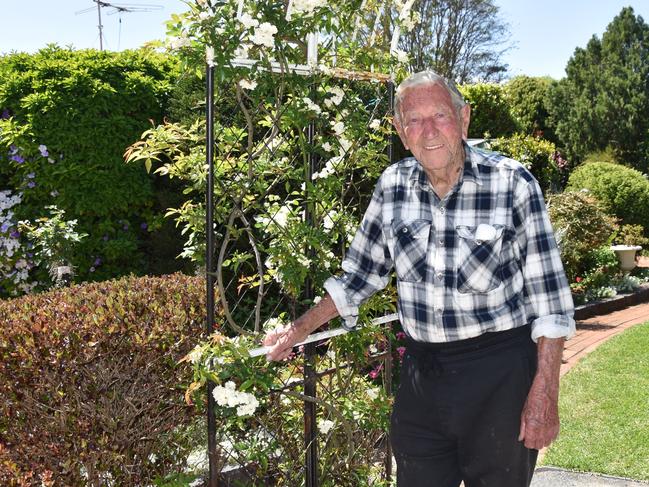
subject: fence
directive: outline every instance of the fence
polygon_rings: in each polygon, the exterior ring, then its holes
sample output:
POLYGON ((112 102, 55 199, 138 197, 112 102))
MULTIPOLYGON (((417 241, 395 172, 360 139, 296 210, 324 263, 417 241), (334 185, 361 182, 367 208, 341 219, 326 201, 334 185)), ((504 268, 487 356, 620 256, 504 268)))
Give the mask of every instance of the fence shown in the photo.
MULTIPOLYGON (((388 125, 394 89, 388 77, 340 71, 329 76, 303 75, 283 69, 274 75, 270 73, 261 87, 252 86, 244 77, 237 86, 215 90, 214 67, 207 67, 207 208, 206 213, 208 334, 217 320, 233 334, 262 333, 264 324, 278 315, 292 321, 315 301, 317 291, 325 277, 337 270, 333 262, 342 257, 380 172, 395 159, 391 132, 388 125), (301 121, 305 112, 309 123, 305 126, 301 121), (255 97, 247 91, 257 88, 255 97)), ((364 339, 346 341, 334 352, 327 343, 305 345, 302 357, 283 368, 284 386, 270 390, 267 409, 235 428, 224 426, 215 416, 214 383, 208 383, 208 429, 209 485, 337 485, 363 485, 352 475, 375 476, 389 482, 391 462, 385 410, 348 412, 343 403, 353 400, 373 383, 363 378, 370 370, 375 381, 381 374, 385 393, 391 394, 393 334, 389 329, 380 334, 376 329, 364 339), (361 363, 355 363, 361 345, 372 350, 361 363), (302 426, 294 413, 302 411, 302 426), (294 444, 298 434, 303 440, 294 444)), ((372 307, 378 315, 394 298, 389 292, 377 297, 372 307)))

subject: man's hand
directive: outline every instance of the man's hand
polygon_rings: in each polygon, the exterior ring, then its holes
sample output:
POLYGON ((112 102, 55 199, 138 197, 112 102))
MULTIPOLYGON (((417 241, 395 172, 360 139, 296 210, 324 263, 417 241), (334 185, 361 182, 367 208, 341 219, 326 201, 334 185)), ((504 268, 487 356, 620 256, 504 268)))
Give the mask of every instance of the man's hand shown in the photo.
POLYGON ((265 357, 270 361, 278 361, 287 359, 291 355, 293 347, 298 343, 304 340, 309 334, 305 327, 299 328, 293 323, 279 327, 267 333, 263 341, 263 345, 272 347, 265 357))
POLYGON ((556 339, 550 339, 541 336, 538 341, 538 368, 521 415, 521 425, 518 441, 523 441, 526 448, 539 450, 548 446, 557 438, 560 429, 558 409, 559 385, 559 375, 564 342, 564 338, 556 339))
POLYGON ((269 361, 277 361, 287 359, 291 354, 292 348, 298 343, 305 340, 309 334, 330 320, 338 316, 338 312, 333 301, 327 293, 319 303, 298 318, 295 322, 268 332, 263 341, 263 345, 272 347, 269 351, 266 356, 269 361))

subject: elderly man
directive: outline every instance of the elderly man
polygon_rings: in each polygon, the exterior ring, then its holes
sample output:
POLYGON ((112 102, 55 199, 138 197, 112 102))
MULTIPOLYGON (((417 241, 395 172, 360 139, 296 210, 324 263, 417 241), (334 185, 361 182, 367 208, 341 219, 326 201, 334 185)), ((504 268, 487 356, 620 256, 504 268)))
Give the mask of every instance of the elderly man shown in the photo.
POLYGON ((294 345, 328 320, 341 315, 347 328, 355 326, 359 304, 387 284, 392 270, 396 271, 399 301, 399 317, 407 337, 407 347, 391 420, 391 439, 397 464, 397 485, 404 487, 458 487, 463 480, 466 487, 522 487, 530 485, 538 450, 549 445, 559 432, 558 405, 559 373, 564 340, 574 334, 573 304, 539 186, 530 172, 517 162, 499 155, 471 149, 465 142, 470 119, 470 108, 452 83, 429 70, 411 76, 397 88, 394 125, 403 143, 414 155, 388 167, 378 181, 371 201, 342 266, 343 275, 326 280, 327 296, 288 327, 267 334, 265 345, 271 345, 269 360, 286 359, 294 345))

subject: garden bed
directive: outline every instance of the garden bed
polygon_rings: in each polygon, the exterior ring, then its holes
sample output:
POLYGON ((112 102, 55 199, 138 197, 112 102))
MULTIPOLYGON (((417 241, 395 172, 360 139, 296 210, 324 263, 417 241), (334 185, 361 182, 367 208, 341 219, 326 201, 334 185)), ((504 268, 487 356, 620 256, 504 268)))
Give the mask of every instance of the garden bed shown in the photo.
POLYGON ((643 284, 635 291, 631 293, 619 294, 617 296, 598 301, 591 302, 575 307, 575 320, 583 320, 598 315, 610 313, 624 308, 644 302, 649 301, 649 284, 643 284))

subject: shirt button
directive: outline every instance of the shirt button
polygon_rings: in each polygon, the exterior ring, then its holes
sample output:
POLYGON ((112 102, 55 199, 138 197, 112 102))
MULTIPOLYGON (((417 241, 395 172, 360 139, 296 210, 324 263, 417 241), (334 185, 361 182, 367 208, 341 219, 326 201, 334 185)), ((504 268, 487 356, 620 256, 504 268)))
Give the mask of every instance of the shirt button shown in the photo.
POLYGON ((403 233, 407 233, 408 232, 408 228, 406 227, 405 226, 402 230, 403 233))
POLYGON ((444 245, 444 241, 445 240, 442 239, 438 240, 438 245, 441 247, 445 246, 444 245))
POLYGON ((445 208, 444 206, 443 206, 439 208, 439 210, 441 214, 445 214, 446 209, 445 208))
POLYGON ((442 313, 442 309, 440 308, 435 308, 434 312, 438 315, 440 315, 442 313))
POLYGON ((438 279, 441 280, 442 280, 444 276, 442 271, 441 273, 441 271, 436 274, 438 279))

